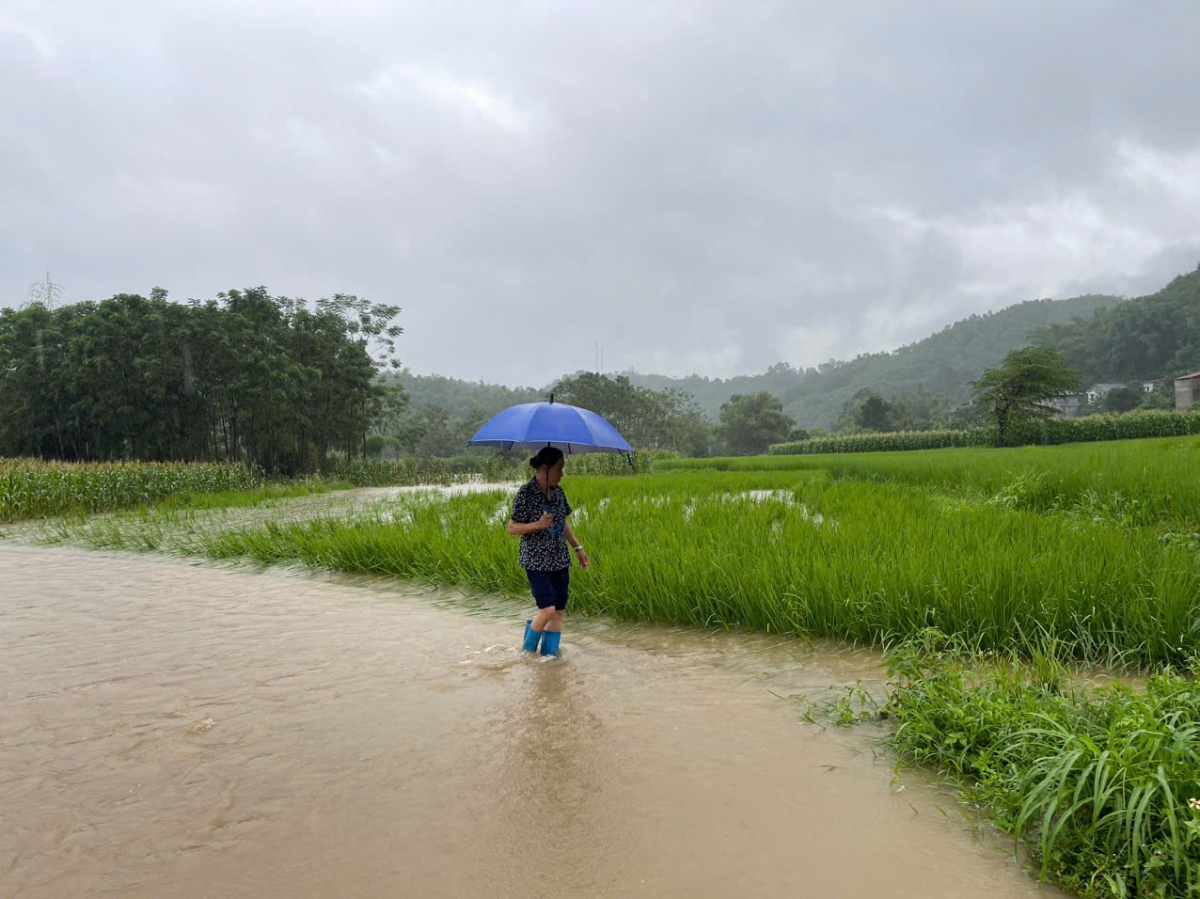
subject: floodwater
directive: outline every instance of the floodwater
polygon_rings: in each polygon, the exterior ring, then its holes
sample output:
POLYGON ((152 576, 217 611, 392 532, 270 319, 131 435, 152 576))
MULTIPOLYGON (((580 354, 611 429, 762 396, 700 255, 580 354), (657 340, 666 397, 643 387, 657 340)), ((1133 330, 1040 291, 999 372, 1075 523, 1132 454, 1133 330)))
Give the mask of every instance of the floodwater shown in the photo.
POLYGON ((774 640, 589 622, 565 636, 563 658, 549 662, 518 653, 522 606, 429 592, 403 584, 190 564, 182 561, 0 545, 0 897, 242 897, 641 896, 1000 897, 1059 896, 1013 861, 1009 842, 972 829, 949 794, 915 771, 901 774, 902 792, 873 727, 823 730, 799 719, 803 707, 787 696, 880 677, 875 655, 774 640))

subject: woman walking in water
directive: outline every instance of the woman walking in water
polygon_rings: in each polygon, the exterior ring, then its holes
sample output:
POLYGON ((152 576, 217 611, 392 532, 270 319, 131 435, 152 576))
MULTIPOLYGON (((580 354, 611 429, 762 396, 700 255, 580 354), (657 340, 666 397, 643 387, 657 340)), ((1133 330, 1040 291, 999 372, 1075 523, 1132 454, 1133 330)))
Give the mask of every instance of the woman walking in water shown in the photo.
POLYGON ((519 564, 525 569, 538 611, 534 618, 527 621, 523 649, 535 653, 541 643, 541 655, 554 656, 558 654, 563 614, 567 604, 571 562, 571 548, 577 554, 581 570, 589 569, 588 556, 574 534, 567 519, 572 509, 560 484, 564 467, 564 455, 560 449, 545 446, 529 461, 536 474, 516 494, 508 533, 520 537, 519 564))

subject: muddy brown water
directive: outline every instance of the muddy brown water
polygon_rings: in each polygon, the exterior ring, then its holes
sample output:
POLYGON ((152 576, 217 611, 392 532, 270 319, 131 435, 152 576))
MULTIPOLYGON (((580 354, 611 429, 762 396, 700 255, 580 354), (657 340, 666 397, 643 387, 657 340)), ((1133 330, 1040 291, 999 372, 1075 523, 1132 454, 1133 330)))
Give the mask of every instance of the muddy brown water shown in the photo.
POLYGON ((891 762, 872 728, 824 730, 802 721, 793 693, 817 694, 833 683, 879 683, 877 657, 832 646, 588 622, 567 633, 561 660, 542 661, 517 652, 522 607, 385 582, 220 568, 152 557, 128 557, 0 545, 0 897, 249 897, 630 896, 997 897, 1056 896, 1013 861, 1009 842, 973 829, 946 791, 918 772, 902 773, 898 791, 891 762))

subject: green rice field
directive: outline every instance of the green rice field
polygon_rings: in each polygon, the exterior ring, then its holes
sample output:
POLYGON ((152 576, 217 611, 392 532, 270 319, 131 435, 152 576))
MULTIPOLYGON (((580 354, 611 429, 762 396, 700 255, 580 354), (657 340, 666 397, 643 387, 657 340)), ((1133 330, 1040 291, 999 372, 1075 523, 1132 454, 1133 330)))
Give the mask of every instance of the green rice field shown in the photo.
MULTIPOLYGON (((742 460, 662 461, 656 474, 633 478, 569 477, 565 483, 577 512, 573 524, 590 551, 595 567, 572 584, 575 610, 621 618, 831 637, 884 647, 930 626, 968 639, 980 648, 1027 653, 1051 640, 1061 658, 1139 668, 1185 663, 1200 647, 1200 539, 1195 535, 1198 479, 1187 476, 1200 458, 1200 442, 1190 439, 997 451, 973 450, 852 457, 762 457, 742 460)), ((406 577, 522 596, 527 588, 515 559, 516 543, 504 530, 511 490, 459 496, 403 495, 363 507, 352 515, 219 528, 198 525, 175 549, 218 558, 239 558, 406 577)), ((115 520, 86 531, 92 545, 156 548, 155 519, 115 520)))

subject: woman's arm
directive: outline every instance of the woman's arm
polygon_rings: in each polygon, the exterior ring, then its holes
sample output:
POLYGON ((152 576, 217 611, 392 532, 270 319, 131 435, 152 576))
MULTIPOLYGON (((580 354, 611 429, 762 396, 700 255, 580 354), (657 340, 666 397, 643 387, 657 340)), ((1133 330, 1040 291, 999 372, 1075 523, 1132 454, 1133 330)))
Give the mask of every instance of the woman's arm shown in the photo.
POLYGON ((590 567, 590 561, 582 546, 574 534, 569 522, 564 522, 564 534, 569 544, 576 550, 576 554, 579 560, 581 569, 586 570, 590 567))
POLYGON ((548 529, 553 523, 553 517, 548 513, 543 513, 540 519, 532 523, 519 523, 514 520, 510 520, 508 527, 508 534, 515 536, 520 536, 548 529))
POLYGON ((545 509, 540 496, 534 497, 528 488, 522 488, 514 498, 512 512, 507 530, 510 535, 521 536, 547 529, 553 525, 553 518, 545 509))

